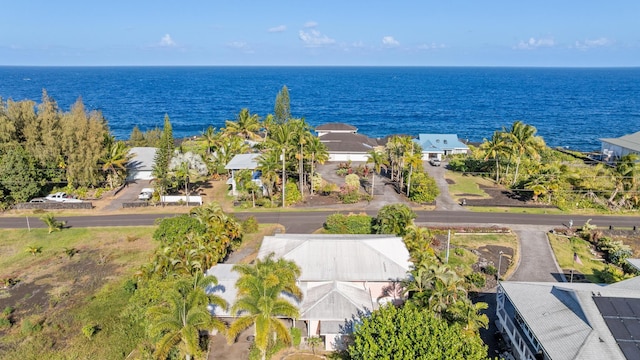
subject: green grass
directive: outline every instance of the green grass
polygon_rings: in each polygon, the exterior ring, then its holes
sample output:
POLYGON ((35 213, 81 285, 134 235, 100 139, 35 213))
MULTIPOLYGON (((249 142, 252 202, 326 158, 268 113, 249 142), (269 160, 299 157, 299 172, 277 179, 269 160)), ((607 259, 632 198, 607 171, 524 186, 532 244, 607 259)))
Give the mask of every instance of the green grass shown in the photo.
POLYGON ((489 184, 490 182, 484 178, 472 176, 465 176, 460 173, 449 171, 447 171, 445 177, 453 181, 455 183, 449 185, 449 191, 452 197, 456 200, 462 197, 485 198, 490 198, 487 193, 480 189, 479 184, 489 184))
POLYGON ((595 283, 601 283, 602 281, 595 273, 596 270, 601 271, 605 266, 604 262, 595 260, 589 249, 590 245, 587 241, 577 237, 568 238, 564 236, 549 234, 550 243, 559 266, 563 269, 573 269, 585 275, 586 279, 595 283), (574 253, 577 253, 582 265, 574 261, 574 253))
POLYGON ((525 207, 494 207, 472 206, 467 206, 468 209, 475 212, 501 213, 524 214, 562 214, 567 213, 557 208, 547 208, 525 207))

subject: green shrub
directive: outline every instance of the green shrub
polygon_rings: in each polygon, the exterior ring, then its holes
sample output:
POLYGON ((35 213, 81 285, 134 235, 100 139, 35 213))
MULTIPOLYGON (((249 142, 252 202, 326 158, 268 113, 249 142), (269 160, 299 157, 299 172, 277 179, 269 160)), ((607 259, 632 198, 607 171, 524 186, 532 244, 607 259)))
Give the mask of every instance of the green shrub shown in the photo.
POLYGON ((295 347, 299 346, 301 342, 302 333, 300 329, 295 327, 290 329, 291 334, 292 338, 292 342, 295 347))
POLYGON ((27 318, 22 321, 20 332, 23 335, 30 335, 41 331, 42 330, 42 326, 41 321, 30 318, 27 318))
POLYGON ((3 316, 7 317, 11 315, 14 311, 14 308, 10 306, 7 306, 3 309, 2 314, 3 316))
POLYGON ((259 229, 259 225, 257 219, 253 216, 249 216, 246 220, 242 221, 241 225, 244 233, 249 234, 256 233, 259 229))
POLYGON ((413 201, 419 203, 431 203, 435 201, 440 192, 436 182, 434 178, 425 173, 419 173, 414 173, 411 179, 411 187, 409 193, 409 198, 413 201))
POLYGON ((623 270, 617 266, 610 264, 606 264, 604 269, 599 271, 597 269, 595 272, 598 277, 605 283, 614 283, 625 279, 625 275, 623 270))
POLYGON ((123 288, 127 293, 132 294, 136 291, 138 286, 136 281, 132 279, 128 279, 124 282, 123 287, 123 288))
POLYGON ((338 192, 340 189, 337 184, 334 183, 324 182, 319 191, 321 195, 330 195, 331 193, 338 192))
POLYGON ((285 184, 285 189, 286 205, 290 205, 294 204, 298 202, 302 199, 298 186, 295 182, 291 181, 290 181, 285 184))
POLYGON ((338 197, 343 204, 351 204, 359 202, 361 197, 357 187, 352 187, 348 185, 344 185, 341 189, 339 195, 338 193, 338 197))
POLYGON ((467 282, 471 284, 477 288, 481 288, 485 286, 486 282, 486 277, 481 273, 474 272, 465 276, 467 282))
POLYGON ((360 180, 358 175, 356 174, 350 174, 345 177, 345 184, 352 188, 359 188, 360 184, 360 180))
POLYGON ((333 234, 371 234, 372 230, 373 218, 365 214, 351 214, 347 215, 341 214, 333 214, 329 216, 324 224, 324 227, 327 232, 333 234))
POLYGON ((463 256, 464 254, 464 249, 462 248, 455 248, 454 250, 454 254, 458 256, 463 256))
POLYGON ((12 323, 10 319, 5 317, 1 317, 3 318, 0 318, 0 329, 4 329, 9 328, 12 326, 12 323))
POLYGON ((97 325, 95 324, 88 324, 82 327, 82 331, 83 335, 89 339, 93 339, 91 338, 96 334, 99 329, 97 325))
POLYGON ((497 269, 496 267, 492 265, 487 265, 483 270, 485 273, 492 276, 497 274, 497 269))

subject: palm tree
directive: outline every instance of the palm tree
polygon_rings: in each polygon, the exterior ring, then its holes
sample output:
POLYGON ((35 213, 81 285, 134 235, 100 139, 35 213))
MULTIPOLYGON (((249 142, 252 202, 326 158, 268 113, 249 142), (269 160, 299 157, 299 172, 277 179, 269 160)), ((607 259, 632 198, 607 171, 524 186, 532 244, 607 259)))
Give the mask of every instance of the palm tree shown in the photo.
POLYGON ((48 233, 50 234, 55 231, 61 231, 65 224, 65 222, 63 221, 58 221, 54 216, 52 213, 47 213, 40 217, 40 218, 45 224, 48 228, 48 233))
POLYGON ((405 158, 405 162, 409 167, 409 172, 407 178, 407 189, 406 194, 408 198, 410 194, 411 184, 411 178, 413 174, 414 169, 421 169, 422 165, 422 155, 421 150, 416 152, 412 147, 411 152, 407 153, 404 158, 405 158))
POLYGON ((375 175, 380 174, 381 168, 384 164, 386 166, 388 163, 384 153, 378 149, 374 149, 367 152, 367 157, 366 164, 373 163, 374 172, 372 173, 372 177, 371 196, 373 197, 374 193, 375 179, 375 175))
POLYGON ((273 253, 263 259, 257 259, 255 265, 241 264, 234 265, 233 269, 241 274, 236 284, 239 296, 231 310, 232 314, 241 315, 231 325, 227 333, 229 342, 233 342, 242 331, 254 324, 255 346, 260 350, 262 359, 266 358, 266 351, 271 341, 279 338, 287 344, 291 343, 291 336, 285 324, 279 319, 280 317, 297 318, 299 314, 297 307, 280 295, 285 292, 301 300, 302 293, 295 281, 300 274, 300 268, 293 262, 282 259, 274 260, 273 253))
POLYGON ((274 149, 270 149, 259 156, 258 161, 258 167, 257 169, 261 171, 261 179, 266 189, 271 202, 273 203, 273 197, 275 190, 275 185, 279 177, 277 172, 281 169, 280 156, 280 152, 274 149))
POLYGON ((433 257, 434 251, 431 247, 433 240, 433 236, 431 232, 428 228, 425 228, 414 225, 409 225, 405 234, 403 240, 410 254, 411 260, 414 264, 420 264, 433 257))
POLYGON ((133 155, 134 154, 129 154, 129 149, 123 141, 115 141, 111 135, 107 141, 106 152, 101 160, 103 164, 102 170, 106 172, 110 172, 109 183, 110 188, 114 189, 114 180, 121 177, 122 172, 126 171, 126 165, 133 155))
POLYGON ((216 133, 216 129, 212 126, 208 126, 207 129, 202 132, 202 137, 206 144, 206 155, 210 155, 211 153, 211 149, 214 144, 217 140, 218 136, 216 133))
POLYGON ((34 256, 41 253, 43 248, 42 246, 29 246, 24 250, 34 256))
MULTIPOLYGON (((200 346, 200 332, 212 328, 221 331, 225 330, 224 323, 212 317, 207 308, 210 300, 204 289, 198 286, 198 279, 196 278, 193 289, 183 285, 167 293, 167 302, 149 309, 148 314, 151 321, 150 331, 153 337, 160 338, 156 344, 154 356, 161 359, 165 359, 173 348, 177 346, 182 357, 188 360, 196 357, 200 357, 203 351, 200 346)), ((206 283, 215 282, 215 280, 208 279, 206 283)), ((206 282, 200 279, 201 284, 206 282)))
POLYGON ((226 121, 225 124, 226 128, 224 132, 230 135, 238 135, 245 139, 257 141, 262 139, 259 134, 261 129, 260 119, 257 114, 251 114, 248 108, 243 108, 237 116, 235 121, 226 121))
MULTIPOLYGON (((313 180, 315 174, 314 168, 317 162, 319 164, 324 164, 329 158, 329 154, 327 148, 325 144, 321 142, 319 138, 315 136, 310 136, 309 141, 307 145, 307 152, 311 158, 310 162, 311 166, 311 170, 310 173, 313 180)), ((311 193, 312 196, 314 191, 312 179, 311 193)))
POLYGON ((505 137, 504 133, 499 131, 495 131, 492 137, 489 141, 485 140, 481 146, 481 149, 484 150, 484 160, 494 159, 495 163, 495 167, 496 175, 495 180, 497 184, 499 182, 500 162, 500 157, 507 149, 505 141, 505 137))
POLYGON ((405 204, 390 204, 382 207, 379 211, 376 220, 375 229, 378 234, 395 234, 402 237, 406 232, 408 227, 413 224, 413 220, 416 218, 416 214, 405 204))
POLYGON ((463 329, 469 334, 473 334, 481 328, 487 328, 488 326, 489 320, 486 314, 482 314, 481 311, 488 309, 488 304, 484 302, 472 303, 469 299, 465 298, 465 299, 457 302, 449 309, 453 320, 463 325, 463 329))
POLYGON ((516 167, 512 184, 512 185, 516 185, 522 160, 525 157, 539 158, 539 150, 544 145, 541 139, 535 136, 537 131, 535 127, 525 124, 519 120, 513 123, 511 130, 506 134, 508 141, 508 145, 516 156, 516 167))

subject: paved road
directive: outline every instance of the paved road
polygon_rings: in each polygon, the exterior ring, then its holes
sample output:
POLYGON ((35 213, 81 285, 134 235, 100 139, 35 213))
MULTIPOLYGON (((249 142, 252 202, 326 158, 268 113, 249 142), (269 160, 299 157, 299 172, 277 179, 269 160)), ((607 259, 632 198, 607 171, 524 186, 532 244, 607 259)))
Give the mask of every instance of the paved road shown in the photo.
MULTIPOLYGON (((558 215, 522 214, 462 212, 455 211, 417 211, 417 216, 416 222, 423 224, 448 224, 478 224, 502 226, 511 225, 532 225, 539 226, 541 231, 545 231, 568 224, 569 220, 573 220, 574 227, 578 227, 585 223, 588 219, 592 219, 591 224, 606 228, 610 226, 619 227, 625 227, 640 226, 640 217, 624 216, 580 216, 558 215)), ((245 212, 235 214, 241 219, 253 215, 260 223, 279 223, 285 226, 287 233, 304 233, 321 227, 327 216, 340 211, 335 211, 306 211, 302 212, 286 211, 264 212, 245 212)), ((65 220, 70 227, 120 226, 144 226, 153 225, 156 219, 175 215, 173 214, 128 214, 126 215, 111 215, 62 217, 58 220, 65 220)), ((26 216, 21 217, 0 217, 0 228, 27 228, 26 216)), ((30 227, 45 227, 35 215, 29 218, 30 227)), ((375 216, 377 211, 366 211, 370 215, 375 216)), ((345 213, 354 211, 348 209, 345 213)))

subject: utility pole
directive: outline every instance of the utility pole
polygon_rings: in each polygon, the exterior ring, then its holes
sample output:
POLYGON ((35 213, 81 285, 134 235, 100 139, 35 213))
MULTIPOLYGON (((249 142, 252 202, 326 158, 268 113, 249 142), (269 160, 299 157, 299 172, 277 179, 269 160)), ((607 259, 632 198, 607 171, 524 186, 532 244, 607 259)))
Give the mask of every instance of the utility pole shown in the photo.
POLYGON ((282 161, 282 207, 284 208, 286 207, 285 194, 285 184, 286 180, 285 171, 285 149, 283 146, 282 151, 281 159, 282 161))

